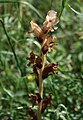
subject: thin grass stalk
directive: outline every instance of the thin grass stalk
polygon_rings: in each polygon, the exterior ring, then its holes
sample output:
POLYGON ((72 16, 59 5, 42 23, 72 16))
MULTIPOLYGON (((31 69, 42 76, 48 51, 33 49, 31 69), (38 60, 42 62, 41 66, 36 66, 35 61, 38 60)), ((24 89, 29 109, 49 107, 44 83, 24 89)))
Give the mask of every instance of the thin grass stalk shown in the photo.
POLYGON ((7 33, 6 29, 4 25, 4 23, 2 19, 0 19, 0 21, 4 30, 6 36, 9 44, 11 48, 13 53, 18 67, 21 73, 21 76, 23 76, 23 74, 22 70, 18 61, 18 59, 13 46, 11 42, 10 38, 7 33))

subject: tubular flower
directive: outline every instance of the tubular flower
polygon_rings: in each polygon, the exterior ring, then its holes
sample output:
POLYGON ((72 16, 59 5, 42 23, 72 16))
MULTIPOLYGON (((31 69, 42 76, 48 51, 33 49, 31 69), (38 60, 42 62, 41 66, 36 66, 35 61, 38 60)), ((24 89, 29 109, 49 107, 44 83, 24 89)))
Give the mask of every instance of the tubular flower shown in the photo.
POLYGON ((37 120, 37 114, 34 112, 32 108, 28 108, 28 112, 31 117, 31 120, 37 120))
POLYGON ((43 54, 46 54, 49 49, 50 48, 51 48, 55 45, 54 42, 56 41, 56 37, 54 36, 47 35, 45 40, 42 46, 42 50, 43 54))
POLYGON ((51 72, 55 74, 57 74, 58 63, 56 64, 53 63, 49 64, 44 68, 42 77, 43 79, 47 78, 50 74, 51 72))
POLYGON ((34 105, 40 103, 41 99, 41 97, 39 93, 34 93, 36 94, 32 94, 29 99, 29 100, 33 101, 33 106, 31 107, 34 107, 34 105))
POLYGON ((46 98, 45 97, 42 103, 42 112, 41 110, 42 114, 46 108, 51 105, 51 101, 52 97, 50 93, 46 98))
POLYGON ((33 70, 36 75, 36 83, 38 87, 39 85, 39 73, 40 75, 39 70, 36 66, 37 65, 33 65, 33 70))
POLYGON ((30 57, 27 57, 27 60, 31 61, 28 63, 31 64, 35 65, 39 68, 43 67, 42 66, 42 59, 37 55, 32 52, 30 53, 30 57))
POLYGON ((54 29, 54 25, 58 23, 59 21, 59 19, 57 17, 57 12, 53 11, 55 10, 50 10, 47 14, 46 19, 45 17, 45 22, 43 24, 42 30, 44 33, 48 33, 49 32, 53 29, 54 29))

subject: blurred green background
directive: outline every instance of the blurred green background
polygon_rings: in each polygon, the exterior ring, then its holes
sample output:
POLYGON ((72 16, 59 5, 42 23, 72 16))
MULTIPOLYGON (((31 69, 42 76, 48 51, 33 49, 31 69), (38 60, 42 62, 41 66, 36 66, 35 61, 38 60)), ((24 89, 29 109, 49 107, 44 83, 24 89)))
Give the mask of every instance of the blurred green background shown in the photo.
MULTIPOLYGON (((27 62, 26 57, 29 56, 29 55, 32 50, 37 54, 39 54, 40 48, 41 50, 40 45, 37 41, 35 36, 33 35, 28 34, 28 33, 31 29, 30 22, 31 20, 35 20, 38 24, 40 27, 43 24, 45 17, 47 13, 50 9, 57 11, 60 21, 58 25, 58 30, 52 33, 57 37, 57 39, 56 43, 60 44, 55 48, 55 51, 48 53, 47 58, 49 62, 53 62, 54 63, 58 62, 59 63, 58 74, 57 76, 53 76, 53 75, 44 80, 44 96, 47 96, 50 92, 52 95, 52 105, 46 109, 42 117, 43 120, 83 120, 83 84, 83 1, 81 0, 0 0, 0 120, 29 120, 28 109, 32 105, 30 101, 28 100, 29 94, 34 93, 39 91, 35 82, 35 76, 34 74, 31 66, 27 66, 28 60, 27 62), (5 26, 6 31, 7 35, 5 33, 3 28, 5 26), (2 19, 4 23, 2 27, 2 19)), ((38 108, 34 107, 34 111, 38 110, 36 109, 38 108)))

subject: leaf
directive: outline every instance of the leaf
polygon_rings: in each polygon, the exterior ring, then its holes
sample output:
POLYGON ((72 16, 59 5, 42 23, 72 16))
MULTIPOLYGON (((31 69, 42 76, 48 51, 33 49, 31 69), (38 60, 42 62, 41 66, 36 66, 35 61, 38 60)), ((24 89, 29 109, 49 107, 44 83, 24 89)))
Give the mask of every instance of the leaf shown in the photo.
POLYGON ((59 16, 59 20, 65 7, 66 1, 67 0, 62 0, 62 4, 59 16))
POLYGON ((28 2, 24 1, 20 1, 20 3, 22 3, 28 5, 39 17, 42 18, 41 14, 39 13, 37 9, 28 2))
POLYGON ((64 9, 66 1, 66 0, 62 0, 62 6, 64 9))
POLYGON ((33 39, 30 38, 26 39, 26 40, 31 42, 35 44, 40 50, 41 48, 41 44, 40 46, 39 42, 38 42, 33 39))
POLYGON ((0 3, 21 3, 26 5, 30 8, 42 19, 43 18, 36 8, 28 2, 26 1, 21 1, 9 0, 7 0, 3 1, 5 0, 1 0, 0 3))
POLYGON ((14 97, 13 93, 10 92, 12 91, 5 89, 7 88, 3 88, 3 89, 12 99, 14 97))
POLYGON ((77 11, 68 4, 68 7, 75 13, 79 15, 83 15, 77 11))
POLYGON ((0 54, 9 55, 13 55, 13 53, 9 51, 6 51, 2 50, 1 52, 0 50, 0 54))
POLYGON ((67 109, 63 104, 59 104, 59 106, 57 107, 62 108, 66 111, 67 109))
POLYGON ((60 118, 63 120, 68 120, 62 115, 60 115, 60 118))

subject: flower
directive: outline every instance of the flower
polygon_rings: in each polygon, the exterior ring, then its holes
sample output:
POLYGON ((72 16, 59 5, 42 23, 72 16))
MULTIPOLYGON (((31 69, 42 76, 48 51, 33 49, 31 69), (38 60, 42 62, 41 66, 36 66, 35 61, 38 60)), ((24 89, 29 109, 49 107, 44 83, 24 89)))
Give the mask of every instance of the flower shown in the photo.
POLYGON ((58 63, 54 64, 55 63, 50 63, 52 64, 49 64, 44 68, 42 76, 43 79, 47 78, 50 74, 51 72, 55 74, 57 74, 58 63))
POLYGON ((31 94, 30 98, 28 99, 32 101, 33 101, 33 106, 32 106, 33 108, 35 103, 36 104, 40 103, 42 99, 39 93, 34 93, 36 94, 31 94))
POLYGON ((32 52, 30 53, 30 57, 27 57, 27 60, 31 61, 29 62, 29 66, 31 64, 35 65, 39 68, 43 67, 42 66, 42 61, 41 57, 40 57, 32 52))
POLYGON ((47 14, 46 19, 45 17, 45 22, 43 24, 42 30, 44 33, 48 33, 49 32, 54 28, 54 24, 56 24, 60 21, 59 20, 57 17, 57 12, 53 10, 50 10, 47 14))
POLYGON ((33 19, 30 23, 31 25, 32 31, 28 33, 33 33, 31 32, 35 33, 36 36, 39 42, 42 43, 43 41, 43 33, 42 29, 38 26, 34 20, 33 19))
POLYGON ((43 113, 46 108, 51 105, 51 101, 52 97, 50 93, 46 98, 45 97, 42 103, 42 108, 41 112, 43 113))
POLYGON ((28 112, 31 117, 31 120, 37 120, 37 114, 34 112, 32 108, 28 108, 28 112))
POLYGON ((54 42, 56 41, 56 37, 54 36, 47 35, 45 40, 42 46, 42 50, 43 54, 46 54, 48 50, 54 46, 55 45, 54 42))

